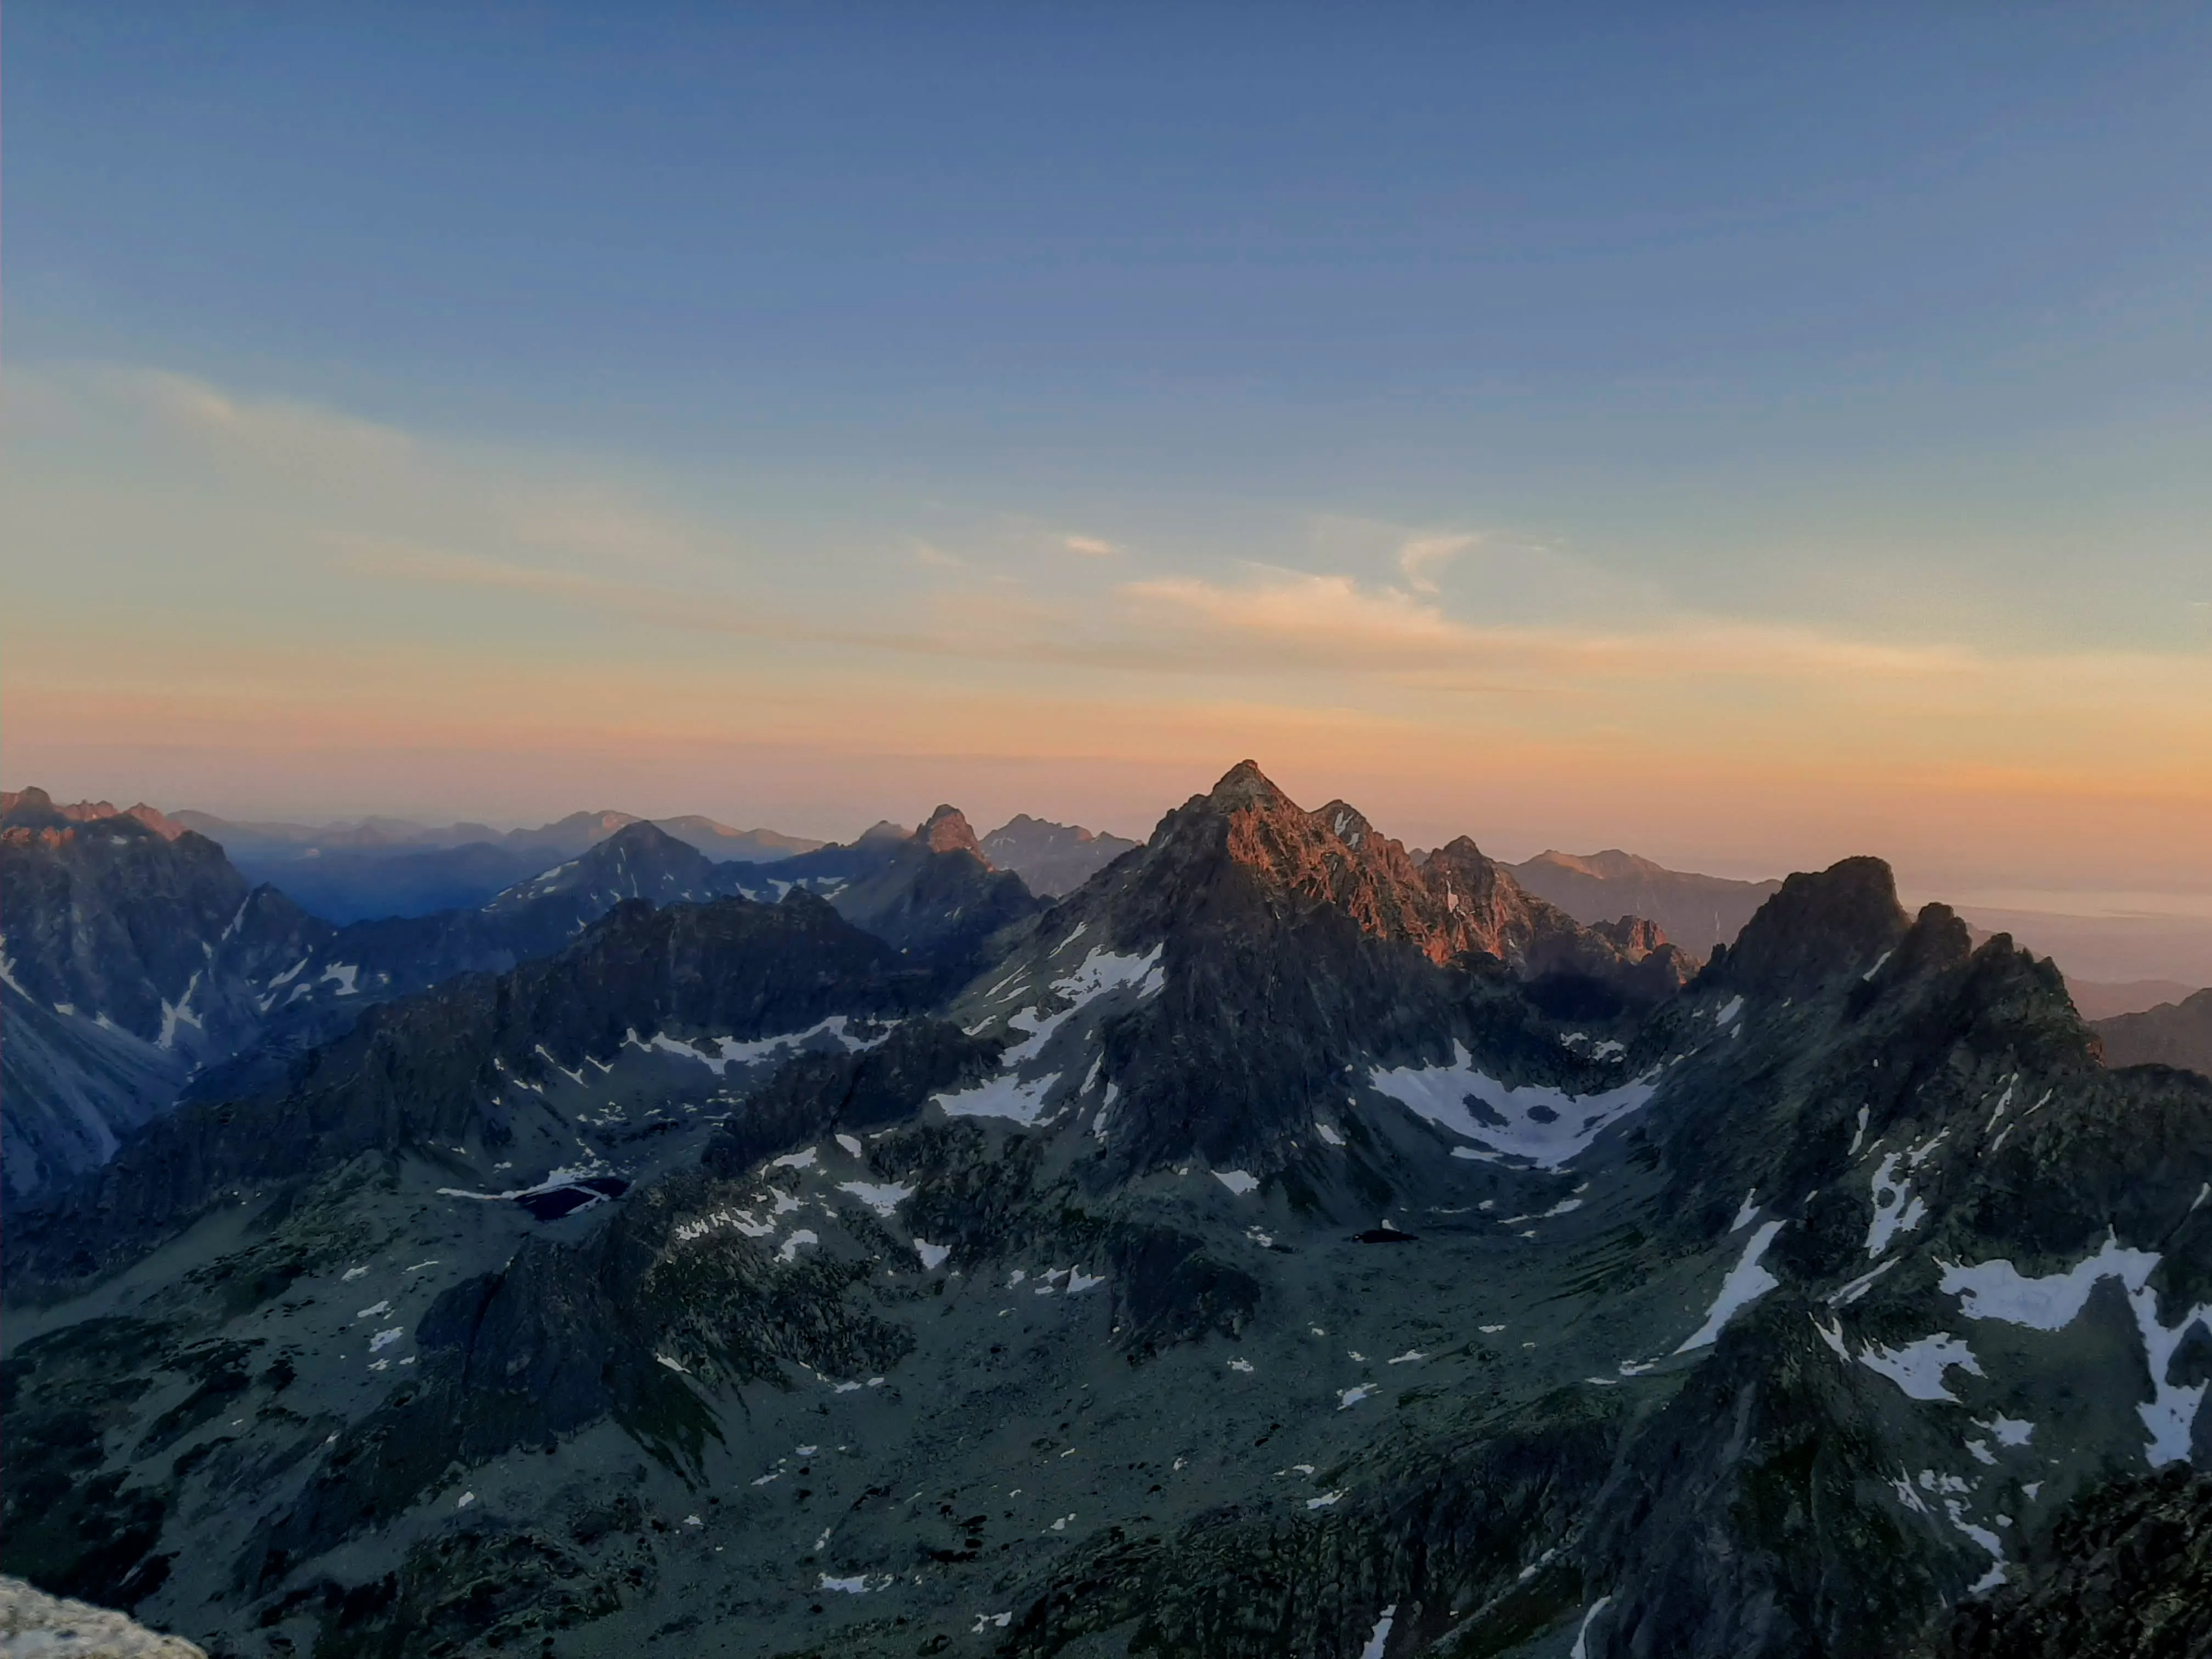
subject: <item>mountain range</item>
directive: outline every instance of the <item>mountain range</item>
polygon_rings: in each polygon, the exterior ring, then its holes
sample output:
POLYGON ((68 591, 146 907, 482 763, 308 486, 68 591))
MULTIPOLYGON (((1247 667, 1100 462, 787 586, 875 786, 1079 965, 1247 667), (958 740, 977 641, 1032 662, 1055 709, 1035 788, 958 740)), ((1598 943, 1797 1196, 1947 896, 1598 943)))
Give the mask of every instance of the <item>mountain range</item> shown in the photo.
POLYGON ((150 828, 149 809, 90 817, 31 790, 10 796, 0 818, 0 895, 8 929, 0 938, 0 987, 8 1026, 0 1050, 0 1131, 9 1201, 33 1201, 60 1181, 106 1162, 125 1135, 182 1100, 213 1097, 269 1079, 351 1025, 363 1010, 468 973, 497 973, 559 951, 623 900, 664 905, 739 892, 777 896, 795 886, 822 893, 929 960, 964 960, 979 939, 1035 905, 1017 876, 989 869, 959 819, 964 846, 947 855, 904 831, 799 854, 774 866, 717 862, 647 821, 629 820, 573 858, 471 908, 331 926, 270 884, 252 886, 212 841, 173 820, 150 828))
MULTIPOLYGON (((574 814, 538 827, 501 832, 471 822, 434 827, 388 817, 318 826, 282 823, 238 823, 187 810, 174 814, 174 822, 217 842, 249 881, 274 884, 315 916, 337 923, 473 908, 555 864, 572 859, 642 819, 625 812, 604 810, 574 814)), ((763 829, 738 830, 697 814, 651 821, 656 829, 714 860, 770 862, 822 847, 821 842, 763 829)))
MULTIPOLYGON (((322 825, 229 820, 189 810, 168 816, 143 805, 128 810, 172 838, 189 829, 218 843, 249 883, 273 884, 311 914, 336 924, 471 908, 645 819, 610 810, 576 813, 537 828, 501 831, 472 822, 434 826, 390 817, 322 825)), ((982 839, 981 854, 994 867, 1019 873, 1032 891, 1048 897, 1070 890, 1137 843, 1110 835, 1020 815, 982 839)), ((696 814, 649 820, 654 827, 717 862, 772 863, 821 849, 830 843, 764 829, 739 830, 696 814)), ((111 803, 89 802, 54 809, 87 819, 118 815, 111 803)), ((878 825, 860 839, 912 834, 907 826, 878 825)))
POLYGON ((1415 855, 1341 800, 1306 811, 1246 762, 1061 895, 1037 897, 955 811, 765 865, 719 864, 640 823, 474 910, 308 936, 296 908, 250 889, 203 837, 33 809, 5 823, 9 994, 52 1021, 201 1056, 199 1084, 8 1217, 0 1567, 233 1654, 1183 1655, 1345 1659, 2197 1653, 2212 1635, 2212 1079, 2168 1063, 2128 1064, 2079 1017, 2054 966, 1932 904, 1908 915, 1884 863, 1859 857, 1778 883, 1729 939, 1683 945, 1633 911, 1580 921, 1464 838, 1415 855))

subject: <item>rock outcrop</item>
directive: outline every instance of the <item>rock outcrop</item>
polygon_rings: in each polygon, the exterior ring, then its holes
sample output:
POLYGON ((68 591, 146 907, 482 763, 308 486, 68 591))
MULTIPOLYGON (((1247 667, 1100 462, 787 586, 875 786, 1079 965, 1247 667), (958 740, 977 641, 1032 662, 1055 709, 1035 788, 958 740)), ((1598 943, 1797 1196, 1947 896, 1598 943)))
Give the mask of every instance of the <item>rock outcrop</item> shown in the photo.
POLYGON ((66 1598, 49 1595, 20 1579, 0 1576, 0 1659, 208 1659, 204 1650, 189 1641, 146 1630, 125 1614, 66 1598))

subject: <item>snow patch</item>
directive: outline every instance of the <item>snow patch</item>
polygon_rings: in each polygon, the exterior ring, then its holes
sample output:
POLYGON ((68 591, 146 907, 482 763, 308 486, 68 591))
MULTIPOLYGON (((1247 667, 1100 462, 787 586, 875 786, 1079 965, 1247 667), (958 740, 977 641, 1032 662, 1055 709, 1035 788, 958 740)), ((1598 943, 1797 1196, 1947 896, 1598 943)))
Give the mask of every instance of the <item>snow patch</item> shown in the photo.
POLYGON ((1871 1194, 1874 1209, 1867 1239, 1867 1252, 1869 1256, 1881 1255, 1898 1232, 1913 1231, 1926 1216, 1926 1207, 1920 1199, 1910 1195, 1910 1182, 1895 1178, 1899 1154, 1893 1152, 1886 1155, 1871 1179, 1871 1194))
POLYGON ((1876 1267, 1854 1279, 1829 1296, 1826 1300, 1832 1308, 1850 1305, 1866 1294, 1875 1282, 1896 1264, 1900 1258, 1893 1257, 1881 1262, 1876 1267))
POLYGON ((634 1032, 629 1040, 639 1047, 700 1062, 720 1079, 732 1065, 748 1066, 825 1037, 836 1039, 848 1052, 860 1052, 874 1047, 890 1036, 889 1028, 877 1036, 863 1039, 849 1034, 849 1017, 836 1014, 804 1030, 750 1040, 741 1040, 728 1036, 701 1038, 696 1045, 657 1033, 648 1043, 637 1042, 634 1032), (708 1052, 698 1044, 712 1045, 713 1052, 708 1052))
POLYGON ((2098 1251, 2063 1273, 2033 1278, 2022 1275, 2008 1259, 1999 1258, 1972 1266, 1946 1264, 1941 1271, 1940 1289, 1960 1297, 1960 1312, 1971 1319, 1994 1319, 2045 1332, 2060 1330, 2081 1314, 2095 1284, 2105 1277, 2118 1278, 2130 1295, 2141 1290, 2160 1259, 2157 1254, 2121 1247, 2111 1235, 2098 1251))
POLYGON ((1257 1178, 1243 1170, 1213 1170, 1214 1177, 1233 1194, 1241 1196, 1254 1191, 1260 1185, 1257 1178))
POLYGON ((1570 1659, 1588 1659, 1588 1638, 1591 1625, 1609 1606, 1613 1597, 1609 1594, 1601 1597, 1587 1610, 1579 1628, 1574 1646, 1571 1652, 1570 1659))
POLYGON ((1894 1382, 1909 1398, 1923 1401, 1958 1401, 1945 1383, 1945 1372, 1955 1365, 1977 1376, 1984 1375, 1968 1346, 1961 1338, 1938 1332, 1895 1350, 1871 1345, 1858 1355, 1859 1363, 1894 1382))
POLYGON ((854 1195, 880 1216, 887 1218, 893 1214, 898 1204, 913 1195, 913 1189, 896 1183, 873 1183, 852 1182, 841 1184, 840 1190, 854 1195))
POLYGON ((913 1242, 924 1270, 933 1271, 939 1267, 949 1258, 950 1247, 932 1243, 916 1237, 913 1242))
POLYGON ((607 1173, 605 1165, 596 1159, 587 1164, 555 1169, 542 1181, 532 1186, 494 1193, 449 1188, 437 1188, 437 1195, 489 1201, 511 1200, 554 1192, 607 1173))
POLYGON ((1382 1659, 1395 1619, 1395 1603, 1382 1608, 1358 1659, 1382 1659))
POLYGON ((1674 1352, 1682 1353, 1712 1344, 1735 1313, 1779 1284, 1779 1280, 1762 1267, 1760 1259, 1784 1222, 1779 1219, 1762 1223, 1747 1243, 1737 1263, 1727 1275, 1703 1325, 1674 1352))
POLYGON ((1464 1045, 1455 1040, 1453 1060, 1447 1066, 1371 1069, 1369 1084, 1417 1115, 1469 1140, 1528 1159, 1542 1168, 1558 1170, 1588 1147, 1605 1127, 1650 1102, 1658 1084, 1647 1077, 1592 1095, 1577 1096, 1544 1085, 1509 1086, 1478 1070, 1464 1045), (1470 1099, 1504 1120, 1500 1125, 1481 1121, 1469 1109, 1470 1099))
POLYGON ((2001 1258, 1975 1265, 1945 1264, 1941 1273, 1940 1288, 1960 1297, 1961 1312, 1969 1318, 1994 1319, 2045 1332, 2060 1330, 2081 1315, 2097 1281, 2110 1276, 2121 1281, 2143 1345, 2154 1397, 2137 1407, 2149 1439, 2145 1453, 2153 1468, 2189 1458, 2193 1426, 2207 1390, 2205 1382, 2178 1386, 2168 1380, 2172 1360, 2191 1329, 2202 1323, 2212 1329, 2212 1304, 2201 1304, 2183 1313, 2174 1326, 2165 1326, 2158 1317, 2156 1292, 2147 1282, 2161 1259, 2158 1254, 2121 1246, 2111 1232, 2098 1251, 2063 1273, 2037 1277, 2022 1276, 2009 1261, 2001 1258))
POLYGON ((1117 954, 1094 948, 1073 973, 1051 982, 1053 992, 1071 1000, 1077 1009, 1112 990, 1134 983, 1140 997, 1151 997, 1164 986, 1164 969, 1159 965, 1164 946, 1157 944, 1142 956, 1117 954))
POLYGON ((991 1116, 1006 1118, 1024 1126, 1035 1125, 1043 1111, 1045 1094, 1059 1081, 1060 1073, 1053 1073, 1027 1082, 1011 1076, 997 1076, 963 1091, 933 1096, 934 1103, 949 1116, 991 1116))

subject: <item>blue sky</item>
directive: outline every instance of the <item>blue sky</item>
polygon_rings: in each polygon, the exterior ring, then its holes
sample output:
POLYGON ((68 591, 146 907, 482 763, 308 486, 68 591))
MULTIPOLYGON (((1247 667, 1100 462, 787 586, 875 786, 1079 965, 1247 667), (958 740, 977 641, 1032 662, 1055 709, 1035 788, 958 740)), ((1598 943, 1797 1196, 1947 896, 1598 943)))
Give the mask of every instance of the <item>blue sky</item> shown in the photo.
MULTIPOLYGON (((833 683, 957 712, 967 738, 886 737, 902 792, 937 776, 1140 828, 1172 778, 1274 739, 1293 757, 1379 755, 1365 781, 1418 823, 1499 806, 1407 775, 1429 739, 1473 767, 1544 749, 1529 787, 1659 741, 1633 710, 1559 720, 1396 676, 1316 631, 1334 605, 1383 658, 1394 625, 1464 670, 1508 627, 1729 653, 1753 635, 1814 640, 1787 692, 1670 682, 1634 700, 1712 735, 1669 774, 1753 790, 1765 758, 1876 723, 1850 763, 1894 823, 1920 781, 1994 764, 2060 797, 2097 764, 2092 726, 2038 741, 1986 707, 2009 676, 2100 685, 2068 706, 2125 724, 2130 686, 2159 708, 2122 814, 2195 811, 2208 722, 2183 719, 2212 654, 2211 15, 2203 7, 1120 9, 294 6, 14 6, 5 31, 7 320, 23 623, 50 647, 101 628, 175 657, 319 636, 426 684, 475 639, 525 667, 590 659, 617 702, 714 696, 750 712, 720 740, 823 749, 799 712, 763 739, 764 699, 833 683), (296 455, 243 471, 143 418, 149 386, 161 409, 233 407, 405 443, 410 476, 343 488, 296 455), (1920 729, 1915 696, 1770 720, 1886 651, 1971 656, 1980 682, 1920 729), (698 643, 665 637, 682 593, 781 621, 684 693, 651 679, 698 643), (1055 696, 1082 701, 1081 743, 991 725, 982 709, 1055 696), (545 489, 537 538, 484 529, 485 502, 545 489), (989 614, 988 638, 913 640, 918 616, 989 614), (1214 708, 1189 740, 1095 736, 1214 708), (383 578, 417 582, 413 599, 362 594, 366 536, 383 578), (1428 739, 1327 736, 1412 719, 1428 739), (303 574, 315 537, 353 548, 303 574), (144 515, 95 532, 125 490, 144 515), (1206 691, 1175 678, 1215 648, 1206 691)), ((16 672, 9 773, 74 754, 115 771, 293 807, 388 803, 411 749, 372 732, 317 773, 208 705, 198 737, 134 746, 46 716, 66 680, 37 654, 16 672)), ((756 760, 751 794, 689 805, 805 817, 872 811, 796 762, 756 760)), ((463 799, 447 751, 423 791, 479 817, 550 807, 574 775, 510 768, 463 799)), ((1554 817, 1522 803, 1510 836, 1631 838, 1622 798, 1557 795, 1554 817)), ((1753 861, 1809 855, 1823 806, 1725 849, 1753 861)), ((1515 672, 1522 704, 1581 684, 1557 664, 1515 672)), ((2160 831, 2142 873, 2211 883, 2160 831)), ((655 726, 639 753, 717 738, 655 726)), ((2063 836, 2006 870, 2079 856, 2063 836)), ((631 788, 700 787, 648 769, 631 788)))

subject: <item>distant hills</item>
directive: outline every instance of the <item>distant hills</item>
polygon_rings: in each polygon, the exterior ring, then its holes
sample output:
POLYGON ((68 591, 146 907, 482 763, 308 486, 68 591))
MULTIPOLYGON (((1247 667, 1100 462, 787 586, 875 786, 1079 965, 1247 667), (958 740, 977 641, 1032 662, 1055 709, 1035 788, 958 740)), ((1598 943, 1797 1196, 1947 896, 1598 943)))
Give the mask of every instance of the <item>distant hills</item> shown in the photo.
POLYGON ((2106 1063, 2113 1066, 2157 1064, 2184 1068, 2212 1076, 2212 988, 2172 1003, 2095 1022, 2094 1027, 2102 1039, 2106 1063))
POLYGON ((2154 979, 2107 982, 2068 975, 2068 988, 2078 1011, 2085 1020, 2098 1022, 2121 1015, 2152 1009, 2162 1004, 2179 1002, 2189 996, 2197 987, 2175 980, 2154 979))
POLYGON ((1041 820, 1022 813, 981 839, 980 852, 997 867, 1016 871, 1038 895, 1054 898, 1073 890, 1119 857, 1137 848, 1142 843, 1107 833, 1041 820))
POLYGON ((644 821, 715 861, 770 862, 816 849, 823 842, 764 829, 739 830, 698 814, 650 821, 622 811, 605 810, 574 813, 540 827, 502 832, 467 821, 434 827, 402 818, 372 817, 346 824, 234 821, 193 811, 179 811, 170 822, 216 841, 249 880, 275 884, 311 913, 338 924, 378 917, 420 915, 483 904, 500 891, 605 841, 628 826, 644 821))
MULTIPOLYGON (((764 828, 738 829, 698 813, 649 820, 611 809, 577 812, 542 826, 503 831, 468 821, 435 826, 389 816, 319 825, 276 821, 239 821, 189 810, 167 816, 143 804, 128 811, 171 839, 188 830, 215 841, 249 882, 274 884, 309 913, 339 925, 380 917, 409 917, 483 905, 501 892, 582 853, 631 824, 645 822, 715 861, 770 865, 835 844, 764 828)), ((1139 843, 1122 837, 1021 814, 977 841, 973 851, 994 868, 1019 874, 1030 891, 1047 897, 1065 894, 1139 843)), ((904 840, 915 829, 884 821, 863 832, 853 846, 904 840)), ((116 816, 118 808, 101 801, 56 809, 85 819, 116 816)))
POLYGON ((1586 926, 1632 914, 1655 923, 1672 941, 1699 954, 1733 939, 1759 907, 1781 888, 1778 881, 1752 882, 1670 870, 1644 858, 1615 848, 1583 856, 1547 850, 1523 863, 1506 866, 1523 889, 1556 905, 1586 926))

